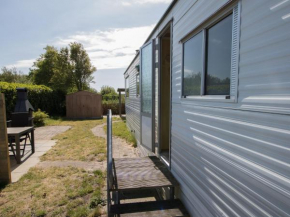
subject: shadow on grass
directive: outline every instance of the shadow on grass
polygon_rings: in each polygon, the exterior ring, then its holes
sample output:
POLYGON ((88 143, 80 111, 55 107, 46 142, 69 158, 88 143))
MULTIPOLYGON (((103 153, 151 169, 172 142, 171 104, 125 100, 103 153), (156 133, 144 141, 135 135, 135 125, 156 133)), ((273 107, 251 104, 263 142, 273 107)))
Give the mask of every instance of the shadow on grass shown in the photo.
POLYGON ((49 118, 56 121, 82 121, 97 120, 102 120, 103 118, 104 117, 89 118, 69 118, 61 116, 53 116, 49 118))
POLYGON ((0 183, 0 192, 9 184, 2 183, 0 183))
POLYGON ((122 116, 121 119, 125 124, 126 122, 126 117, 122 116))
POLYGON ((70 122, 74 123, 76 122, 81 123, 87 121, 94 121, 103 120, 103 117, 99 118, 95 118, 77 119, 70 119, 63 116, 50 116, 50 117, 45 119, 44 122, 44 124, 35 124, 36 127, 47 126, 49 126, 60 125, 65 122, 68 125, 70 125, 70 122))

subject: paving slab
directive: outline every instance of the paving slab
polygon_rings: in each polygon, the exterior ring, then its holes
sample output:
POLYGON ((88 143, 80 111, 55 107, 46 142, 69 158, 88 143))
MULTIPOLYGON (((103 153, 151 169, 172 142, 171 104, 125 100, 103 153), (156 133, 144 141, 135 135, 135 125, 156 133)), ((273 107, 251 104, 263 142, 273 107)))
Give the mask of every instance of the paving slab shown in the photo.
POLYGON ((40 161, 40 157, 46 153, 48 151, 55 145, 57 140, 52 140, 52 138, 58 134, 62 133, 71 128, 70 126, 49 126, 45 127, 40 127, 35 129, 35 153, 32 154, 31 147, 30 145, 27 145, 25 151, 24 155, 21 160, 22 160, 22 164, 17 164, 15 160, 14 156, 10 156, 11 168, 12 174, 11 172, 12 182, 16 182, 17 181, 26 173, 27 173, 30 168, 36 166, 40 161))
POLYGON ((53 137, 70 129, 72 127, 68 126, 45 126, 43 127, 39 127, 35 129, 35 140, 49 140, 53 139, 53 137))
POLYGON ((44 142, 40 143, 36 139, 35 144, 35 153, 32 154, 31 149, 31 148, 28 144, 24 155, 23 159, 22 157, 22 162, 21 164, 17 164, 14 158, 14 156, 10 156, 11 162, 11 166, 12 174, 11 172, 12 182, 16 182, 26 173, 27 173, 30 168, 36 166, 40 161, 40 157, 48 151, 52 146, 52 141, 55 145, 56 141, 57 140, 53 140, 48 142, 50 144, 42 143, 44 142))

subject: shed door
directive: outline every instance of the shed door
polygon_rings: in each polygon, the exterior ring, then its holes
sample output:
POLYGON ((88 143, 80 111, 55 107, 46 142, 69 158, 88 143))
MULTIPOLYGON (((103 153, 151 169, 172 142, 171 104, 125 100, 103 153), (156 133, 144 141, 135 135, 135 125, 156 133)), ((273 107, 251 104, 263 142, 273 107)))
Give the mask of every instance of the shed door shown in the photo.
POLYGON ((148 149, 154 152, 153 139, 153 122, 152 117, 154 117, 153 109, 154 107, 154 96, 153 92, 154 88, 153 81, 153 60, 154 56, 153 51, 154 41, 151 41, 143 46, 141 49, 141 141, 143 145, 148 149))

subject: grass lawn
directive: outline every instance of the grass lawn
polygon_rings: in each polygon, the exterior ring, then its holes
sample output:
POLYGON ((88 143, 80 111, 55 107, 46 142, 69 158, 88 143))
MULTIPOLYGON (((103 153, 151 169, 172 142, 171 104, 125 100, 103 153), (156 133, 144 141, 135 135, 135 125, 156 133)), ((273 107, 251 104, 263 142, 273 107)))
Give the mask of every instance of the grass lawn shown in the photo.
POLYGON ((46 126, 55 126, 60 125, 73 127, 69 130, 56 136, 57 137, 53 138, 58 140, 56 145, 44 155, 41 158, 42 161, 59 161, 64 160, 87 161, 102 161, 105 159, 106 149, 106 143, 104 138, 99 138, 93 135, 91 129, 97 125, 101 124, 106 122, 106 119, 96 120, 64 120, 60 118, 55 118, 53 119, 48 119, 44 122, 46 126))
POLYGON ((86 171, 72 167, 60 168, 53 167, 47 169, 33 168, 17 182, 9 185, 0 192, 0 216, 39 216, 73 216, 77 217, 86 216, 100 216, 100 207, 105 205, 103 198, 102 200, 101 189, 104 184, 104 176, 102 171, 95 171, 90 173, 86 171))
MULTIPOLYGON (((137 147, 137 142, 133 135, 131 133, 128 129, 126 125, 126 119, 115 119, 120 121, 113 123, 112 127, 112 131, 113 135, 124 139, 125 140, 129 143, 133 145, 133 147, 137 147)), ((104 129, 106 133, 107 131, 107 126, 104 126, 104 129)))
MULTIPOLYGON (((17 182, 0 188, 0 216, 6 217, 23 216, 36 216, 40 217, 49 216, 70 216, 74 217, 95 216, 100 216, 101 212, 101 207, 106 205, 102 193, 102 189, 104 185, 105 176, 101 170, 93 171, 88 171, 74 167, 52 167, 42 168, 34 167, 17 182)), ((104 138, 99 138, 93 135, 91 129, 98 125, 106 122, 106 119, 100 120, 89 120, 77 121, 67 120, 60 118, 52 118, 45 121, 45 126, 53 126, 58 125, 71 126, 71 129, 55 137, 58 141, 56 145, 43 156, 41 158, 42 161, 62 161, 66 160, 77 161, 101 161, 105 160, 106 148, 106 143, 104 138)), ((113 120, 120 120, 118 117, 113 120)))

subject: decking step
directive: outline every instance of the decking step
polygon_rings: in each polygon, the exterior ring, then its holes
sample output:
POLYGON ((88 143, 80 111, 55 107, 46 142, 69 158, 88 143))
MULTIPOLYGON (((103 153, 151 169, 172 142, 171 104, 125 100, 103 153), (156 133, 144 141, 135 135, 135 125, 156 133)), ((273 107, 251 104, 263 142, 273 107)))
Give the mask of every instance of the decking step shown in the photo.
POLYGON ((181 201, 179 200, 167 200, 163 201, 155 201, 134 203, 124 204, 112 205, 111 208, 111 215, 114 216, 119 215, 117 216, 128 217, 135 216, 142 217, 149 216, 154 217, 177 216, 175 217, 189 216, 181 201))
POLYGON ((179 184, 164 164, 156 157, 146 157, 142 158, 127 158, 125 159, 113 158, 116 183, 116 188, 112 191, 121 191, 139 189, 151 188, 174 187, 179 185, 179 184))

